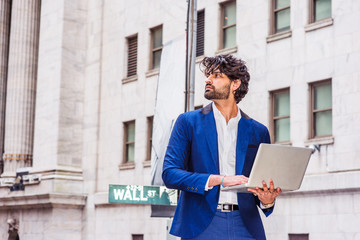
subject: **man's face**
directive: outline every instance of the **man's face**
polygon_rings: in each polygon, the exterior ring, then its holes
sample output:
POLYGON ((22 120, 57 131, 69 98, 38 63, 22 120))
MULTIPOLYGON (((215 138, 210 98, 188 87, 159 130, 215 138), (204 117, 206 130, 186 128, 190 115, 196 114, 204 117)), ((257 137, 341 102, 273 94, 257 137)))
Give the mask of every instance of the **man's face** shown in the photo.
POLYGON ((228 99, 230 94, 231 84, 231 80, 225 75, 227 74, 222 73, 218 70, 216 71, 210 75, 208 77, 205 81, 206 85, 205 86, 205 90, 204 97, 209 100, 220 99, 228 99))

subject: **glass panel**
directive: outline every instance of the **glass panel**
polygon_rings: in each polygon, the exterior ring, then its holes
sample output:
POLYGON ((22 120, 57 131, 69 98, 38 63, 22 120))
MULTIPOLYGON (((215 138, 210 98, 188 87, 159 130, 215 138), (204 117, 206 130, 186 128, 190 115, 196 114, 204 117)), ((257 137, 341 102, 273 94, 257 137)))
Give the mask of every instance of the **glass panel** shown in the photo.
POLYGON ((228 26, 234 24, 236 24, 236 2, 231 2, 231 3, 224 5, 224 26, 228 26))
POLYGON ((314 89, 314 109, 317 110, 325 109, 333 107, 332 106, 332 93, 331 84, 327 84, 325 85, 315 86, 314 89))
POLYGON ((320 136, 331 135, 332 133, 332 112, 331 110, 327 110, 329 111, 318 112, 314 114, 315 119, 315 136, 320 136))
POLYGON ((285 9, 275 13, 275 27, 276 32, 280 32, 282 31, 289 30, 290 28, 290 8, 286 8, 288 9, 285 9))
POLYGON ((224 29, 224 40, 223 45, 224 43, 224 48, 227 48, 232 47, 236 45, 236 26, 234 26, 224 29))
POLYGON ((160 63, 162 50, 158 50, 158 51, 153 52, 153 69, 158 68, 160 67, 160 63))
POLYGON ((275 7, 275 9, 277 9, 289 6, 290 4, 290 0, 276 0, 275 7))
POLYGON ((290 115, 290 98, 288 90, 287 92, 283 92, 281 93, 275 94, 274 98, 274 117, 285 116, 290 115))
POLYGON ((153 37, 153 49, 157 48, 162 46, 162 27, 158 28, 157 28, 153 30, 152 29, 153 37))
POLYGON ((134 142, 135 140, 135 123, 128 123, 127 126, 127 142, 134 142))
POLYGON ((126 158, 127 162, 134 162, 134 145, 136 144, 132 143, 131 144, 127 144, 127 154, 126 158))
POLYGON ((285 118, 281 119, 275 120, 275 142, 279 142, 288 141, 290 140, 290 118, 285 118))
POLYGON ((331 17, 331 0, 315 0, 315 20, 316 21, 327 18, 331 17))

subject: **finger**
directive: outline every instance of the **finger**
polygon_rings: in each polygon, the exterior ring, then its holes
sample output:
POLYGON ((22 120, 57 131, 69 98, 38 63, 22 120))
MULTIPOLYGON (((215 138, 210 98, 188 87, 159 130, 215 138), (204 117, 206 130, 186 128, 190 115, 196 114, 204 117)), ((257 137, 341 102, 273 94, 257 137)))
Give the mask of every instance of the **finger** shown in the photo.
POLYGON ((265 181, 262 181, 264 193, 265 192, 269 191, 268 190, 268 189, 267 185, 265 181))
POLYGON ((260 189, 252 189, 248 188, 248 191, 252 192, 255 196, 256 196, 260 195, 259 190, 260 189))
POLYGON ((242 175, 241 175, 239 176, 238 177, 238 178, 242 185, 243 184, 244 184, 248 182, 248 178, 242 175))
POLYGON ((271 193, 274 192, 274 183, 272 179, 270 179, 270 190, 269 190, 271 193))
POLYGON ((257 194, 257 192, 253 189, 248 189, 246 190, 252 193, 256 196, 257 194))

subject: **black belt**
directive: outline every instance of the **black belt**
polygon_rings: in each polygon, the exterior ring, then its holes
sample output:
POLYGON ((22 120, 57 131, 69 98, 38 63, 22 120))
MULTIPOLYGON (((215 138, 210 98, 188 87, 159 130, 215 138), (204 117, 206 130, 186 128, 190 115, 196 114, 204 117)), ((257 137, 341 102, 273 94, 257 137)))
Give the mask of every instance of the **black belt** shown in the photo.
POLYGON ((238 205, 232 204, 218 204, 217 209, 222 211, 223 212, 228 212, 232 211, 239 210, 239 209, 238 205))

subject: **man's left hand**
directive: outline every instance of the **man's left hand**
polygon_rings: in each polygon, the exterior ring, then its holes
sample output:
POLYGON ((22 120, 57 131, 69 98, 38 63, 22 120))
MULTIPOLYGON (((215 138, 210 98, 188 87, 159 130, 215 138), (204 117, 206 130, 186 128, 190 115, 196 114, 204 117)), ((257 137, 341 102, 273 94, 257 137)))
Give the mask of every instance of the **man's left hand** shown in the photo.
POLYGON ((266 205, 274 203, 276 197, 282 192, 280 188, 274 188, 274 183, 272 179, 270 179, 270 187, 269 189, 265 181, 262 182, 263 186, 261 190, 258 186, 254 189, 248 189, 248 191, 252 192, 256 197, 257 195, 259 199, 263 205, 266 205))

